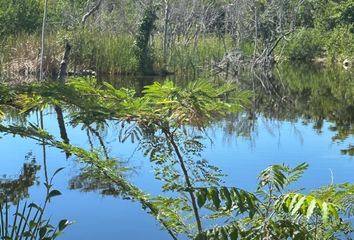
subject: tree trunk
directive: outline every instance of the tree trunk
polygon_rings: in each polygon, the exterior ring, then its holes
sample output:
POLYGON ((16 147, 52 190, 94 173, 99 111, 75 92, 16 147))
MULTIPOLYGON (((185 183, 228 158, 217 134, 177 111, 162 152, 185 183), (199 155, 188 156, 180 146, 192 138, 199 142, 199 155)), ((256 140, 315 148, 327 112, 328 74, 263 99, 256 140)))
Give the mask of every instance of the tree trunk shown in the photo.
POLYGON ((170 144, 171 144, 176 154, 185 179, 189 194, 191 199, 192 207, 195 217, 197 225, 198 233, 202 233, 203 232, 201 220, 199 213, 198 208, 196 197, 193 191, 193 186, 190 180, 190 179, 187 168, 186 169, 185 163, 179 148, 177 144, 174 139, 174 135, 169 130, 163 129, 163 131, 170 144))
MULTIPOLYGON (((69 57, 71 49, 71 46, 68 41, 65 41, 65 47, 62 62, 61 60, 60 68, 58 76, 58 80, 63 83, 65 80, 67 73, 67 67, 69 63, 69 57)), ((67 134, 63 113, 63 111, 61 107, 55 104, 54 108, 56 112, 57 116, 58 124, 60 132, 60 135, 64 143, 69 143, 69 139, 67 134)), ((66 153, 67 159, 70 155, 71 154, 67 153, 66 153)))
POLYGON ((43 69, 44 55, 44 51, 45 43, 44 45, 45 37, 45 28, 47 17, 48 0, 45 0, 44 12, 43 17, 42 27, 41 40, 41 44, 40 61, 39 79, 39 81, 43 80, 43 69))
POLYGON ((71 46, 69 42, 67 41, 65 41, 65 48, 63 56, 63 58, 60 64, 60 68, 58 76, 58 80, 62 82, 64 82, 67 74, 67 67, 69 63, 69 57, 71 49, 71 46))
POLYGON ((169 38, 168 34, 169 30, 170 10, 170 7, 169 0, 165 0, 165 4, 164 23, 164 31, 163 50, 163 59, 164 63, 163 70, 167 72, 168 60, 168 52, 169 38))

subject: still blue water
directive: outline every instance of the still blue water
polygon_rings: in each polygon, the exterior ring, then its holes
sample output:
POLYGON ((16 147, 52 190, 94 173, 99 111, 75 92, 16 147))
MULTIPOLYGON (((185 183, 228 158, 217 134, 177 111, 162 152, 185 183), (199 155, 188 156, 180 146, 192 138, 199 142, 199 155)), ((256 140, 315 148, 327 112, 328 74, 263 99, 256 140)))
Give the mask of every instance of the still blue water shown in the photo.
MULTIPOLYGON (((354 158, 340 154, 340 150, 354 140, 350 138, 343 142, 333 143, 332 138, 334 134, 329 128, 331 123, 325 122, 322 133, 316 133, 311 124, 303 125, 301 121, 292 122, 268 120, 259 115, 256 129, 251 138, 226 135, 221 124, 216 124, 207 131, 213 142, 206 141, 207 148, 202 155, 213 164, 220 167, 226 175, 225 184, 229 186, 236 186, 252 190, 256 187, 258 173, 270 164, 281 163, 286 163, 294 166, 302 162, 307 162, 311 166, 300 181, 292 186, 295 188, 304 188, 309 189, 329 184, 332 180, 336 183, 353 182, 354 158)), ((104 196, 93 192, 85 193, 68 189, 68 180, 79 173, 80 165, 73 159, 66 160, 64 153, 50 147, 47 152, 48 169, 51 174, 60 167, 65 167, 65 171, 61 172, 54 180, 54 187, 61 191, 63 195, 53 199, 47 212, 53 222, 66 218, 75 221, 75 224, 67 229, 60 239, 148 239, 169 239, 168 233, 161 231, 158 224, 154 219, 141 209, 140 204, 117 198, 104 196)), ((153 170, 149 161, 136 148, 136 144, 127 143, 119 144, 115 141, 116 136, 113 131, 105 137, 106 141, 111 142, 110 148, 111 154, 122 159, 129 159, 128 165, 134 168, 134 172, 129 176, 130 180, 146 192, 156 195, 160 192, 160 183, 153 179, 153 170)), ((2 158, 1 163, 1 174, 16 175, 21 167, 26 154, 31 150, 39 163, 42 159, 42 147, 33 141, 6 136, 1 139, 2 158)), ((68 128, 68 133, 74 144, 88 146, 86 135, 78 128, 68 128)), ((43 187, 41 185, 30 188, 30 199, 39 202, 43 201, 45 193, 43 187)), ((45 128, 54 133, 58 133, 55 114, 46 114, 45 119, 45 128)), ((43 169, 41 169, 40 182, 43 183, 43 169)))
MULTIPOLYGON (((354 114, 354 82, 352 72, 333 69, 326 70, 297 67, 283 67, 278 77, 274 77, 270 80, 250 80, 247 76, 244 82, 237 80, 243 88, 250 89, 256 93, 251 109, 245 113, 246 119, 229 117, 212 125, 207 131, 209 138, 204 142, 206 147, 202 155, 213 165, 218 166, 226 176, 224 177, 225 185, 238 187, 253 191, 257 184, 257 177, 261 170, 272 164, 284 163, 294 166, 306 161, 309 166, 302 179, 290 186, 294 189, 303 189, 303 192, 332 183, 354 182, 354 160, 352 156, 342 154, 341 150, 346 149, 354 144, 353 130, 354 114), (238 124, 250 125, 241 131, 231 127, 238 124), (340 140, 334 140, 335 136, 340 136, 340 140)), ((46 213, 53 224, 64 218, 75 221, 59 239, 68 240, 83 239, 88 240, 139 239, 171 239, 168 235, 152 217, 141 208, 140 204, 116 197, 102 195, 97 192, 82 192, 78 190, 70 190, 69 181, 79 174, 82 166, 74 157, 66 159, 65 154, 57 149, 46 147, 48 172, 50 176, 57 168, 66 167, 54 179, 54 187, 63 193, 52 200, 46 213)), ((110 155, 122 159, 131 170, 126 177, 145 192, 155 196, 161 193, 161 183, 154 178, 154 169, 149 160, 137 149, 137 145, 128 141, 123 144, 118 142, 117 129, 111 126, 104 135, 104 139, 109 149, 110 155)), ((0 176, 5 175, 9 178, 16 178, 23 164, 25 156, 30 152, 36 157, 37 163, 42 165, 43 158, 42 147, 35 141, 1 134, 0 145, 1 152, 0 165, 0 176)), ((89 142, 85 131, 79 126, 74 128, 67 123, 67 131, 71 143, 89 149, 89 142)), ((40 184, 30 187, 28 201, 43 202, 45 197, 45 189, 43 188, 44 170, 43 165, 38 174, 40 184)), ((59 138, 59 130, 55 112, 49 109, 45 112, 44 121, 45 129, 59 138)), ((38 123, 35 113, 28 121, 38 123)), ((126 84, 126 79, 115 84, 119 86, 126 84)), ((136 79, 131 85, 139 85, 136 79)), ((94 145, 99 145, 96 138, 94 145)))

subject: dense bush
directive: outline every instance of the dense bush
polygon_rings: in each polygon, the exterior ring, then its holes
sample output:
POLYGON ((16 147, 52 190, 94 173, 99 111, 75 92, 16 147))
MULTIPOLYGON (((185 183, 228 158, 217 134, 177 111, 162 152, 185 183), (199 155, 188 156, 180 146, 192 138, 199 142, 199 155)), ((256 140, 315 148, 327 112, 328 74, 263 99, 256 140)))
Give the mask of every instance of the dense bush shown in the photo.
POLYGON ((32 33, 39 29, 41 25, 41 21, 42 13, 41 6, 38 0, 0 0, 0 36, 4 36, 12 34, 17 34, 23 32, 32 33))
POLYGON ((328 56, 332 61, 336 60, 340 60, 341 61, 347 58, 353 58, 354 54, 354 44, 353 46, 354 38, 354 34, 349 31, 348 28, 344 27, 339 27, 334 29, 326 40, 325 43, 326 48, 328 52, 328 56))
POLYGON ((293 37, 288 44, 285 50, 286 55, 292 60, 296 60, 311 61, 316 57, 321 55, 323 43, 322 39, 321 34, 318 30, 314 29, 308 29, 302 28, 293 35, 293 37))

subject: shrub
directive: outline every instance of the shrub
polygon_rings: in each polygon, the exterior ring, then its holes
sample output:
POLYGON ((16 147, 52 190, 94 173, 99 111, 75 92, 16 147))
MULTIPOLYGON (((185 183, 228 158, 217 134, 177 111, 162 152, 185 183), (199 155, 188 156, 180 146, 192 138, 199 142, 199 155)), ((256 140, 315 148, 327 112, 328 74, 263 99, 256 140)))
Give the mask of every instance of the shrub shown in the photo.
POLYGON ((310 61, 314 59, 315 57, 319 57, 323 51, 323 47, 322 37, 320 31, 315 29, 305 29, 303 28, 294 33, 293 37, 290 41, 285 50, 286 55, 292 60, 297 60, 310 61))
POLYGON ((354 56, 354 44, 353 46, 354 38, 354 34, 350 32, 349 28, 343 27, 336 27, 331 33, 325 42, 325 45, 328 52, 328 57, 330 57, 332 61, 335 60, 344 60, 345 58, 349 58, 354 56))

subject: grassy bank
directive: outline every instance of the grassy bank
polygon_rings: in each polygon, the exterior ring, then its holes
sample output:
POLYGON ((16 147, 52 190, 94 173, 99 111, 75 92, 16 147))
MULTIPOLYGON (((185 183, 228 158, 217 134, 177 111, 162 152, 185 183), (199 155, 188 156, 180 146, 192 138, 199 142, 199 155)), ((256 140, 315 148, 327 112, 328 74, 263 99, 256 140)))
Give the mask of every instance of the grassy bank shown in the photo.
MULTIPOLYGON (((63 50, 64 40, 68 40, 73 45, 70 58, 69 71, 78 72, 85 70, 90 70, 95 71, 100 74, 119 75, 138 74, 138 61, 134 53, 134 37, 126 35, 121 35, 96 31, 90 31, 68 32, 61 31, 48 34, 46 43, 45 56, 45 65, 44 67, 47 77, 55 76, 58 68, 63 50)), ((168 52, 167 65, 167 71, 179 74, 186 74, 195 73, 207 70, 215 61, 219 61, 225 55, 225 50, 231 48, 231 40, 223 41, 215 37, 211 37, 194 41, 189 41, 186 39, 181 39, 173 44, 168 52)), ((2 75, 12 79, 21 76, 36 75, 38 69, 40 38, 38 34, 25 34, 14 37, 10 37, 3 41, 1 52, 1 71, 2 75)), ((154 68, 157 73, 165 67, 163 52, 163 39, 156 36, 151 44, 153 50, 154 62, 154 68)))
MULTIPOLYGON (((78 73, 84 70, 91 70, 103 75, 125 75, 138 74, 138 61, 134 51, 134 36, 122 35, 107 32, 79 30, 81 31, 65 31, 53 32, 47 35, 44 63, 45 74, 47 78, 56 76, 60 62, 65 38, 73 45, 70 59, 69 70, 78 73)), ((154 70, 158 74, 167 66, 167 72, 183 75, 193 75, 203 72, 209 72, 214 64, 222 59, 227 51, 232 50, 232 39, 227 37, 223 40, 214 36, 196 39, 176 39, 170 47, 167 56, 167 65, 164 63, 163 48, 163 38, 155 36, 151 44, 154 60, 154 70)), ((342 29, 327 33, 326 38, 320 37, 323 33, 316 30, 300 29, 277 47, 276 54, 291 61, 310 61, 320 57, 325 59, 329 62, 341 62, 345 59, 353 60, 354 52, 353 44, 354 38, 352 33, 342 29)), ((9 37, 2 41, 0 53, 0 73, 3 78, 25 80, 36 77, 39 67, 40 38, 39 34, 21 34, 14 37, 9 37)), ((242 54, 247 57, 253 55, 253 45, 250 41, 240 46, 242 54)))

